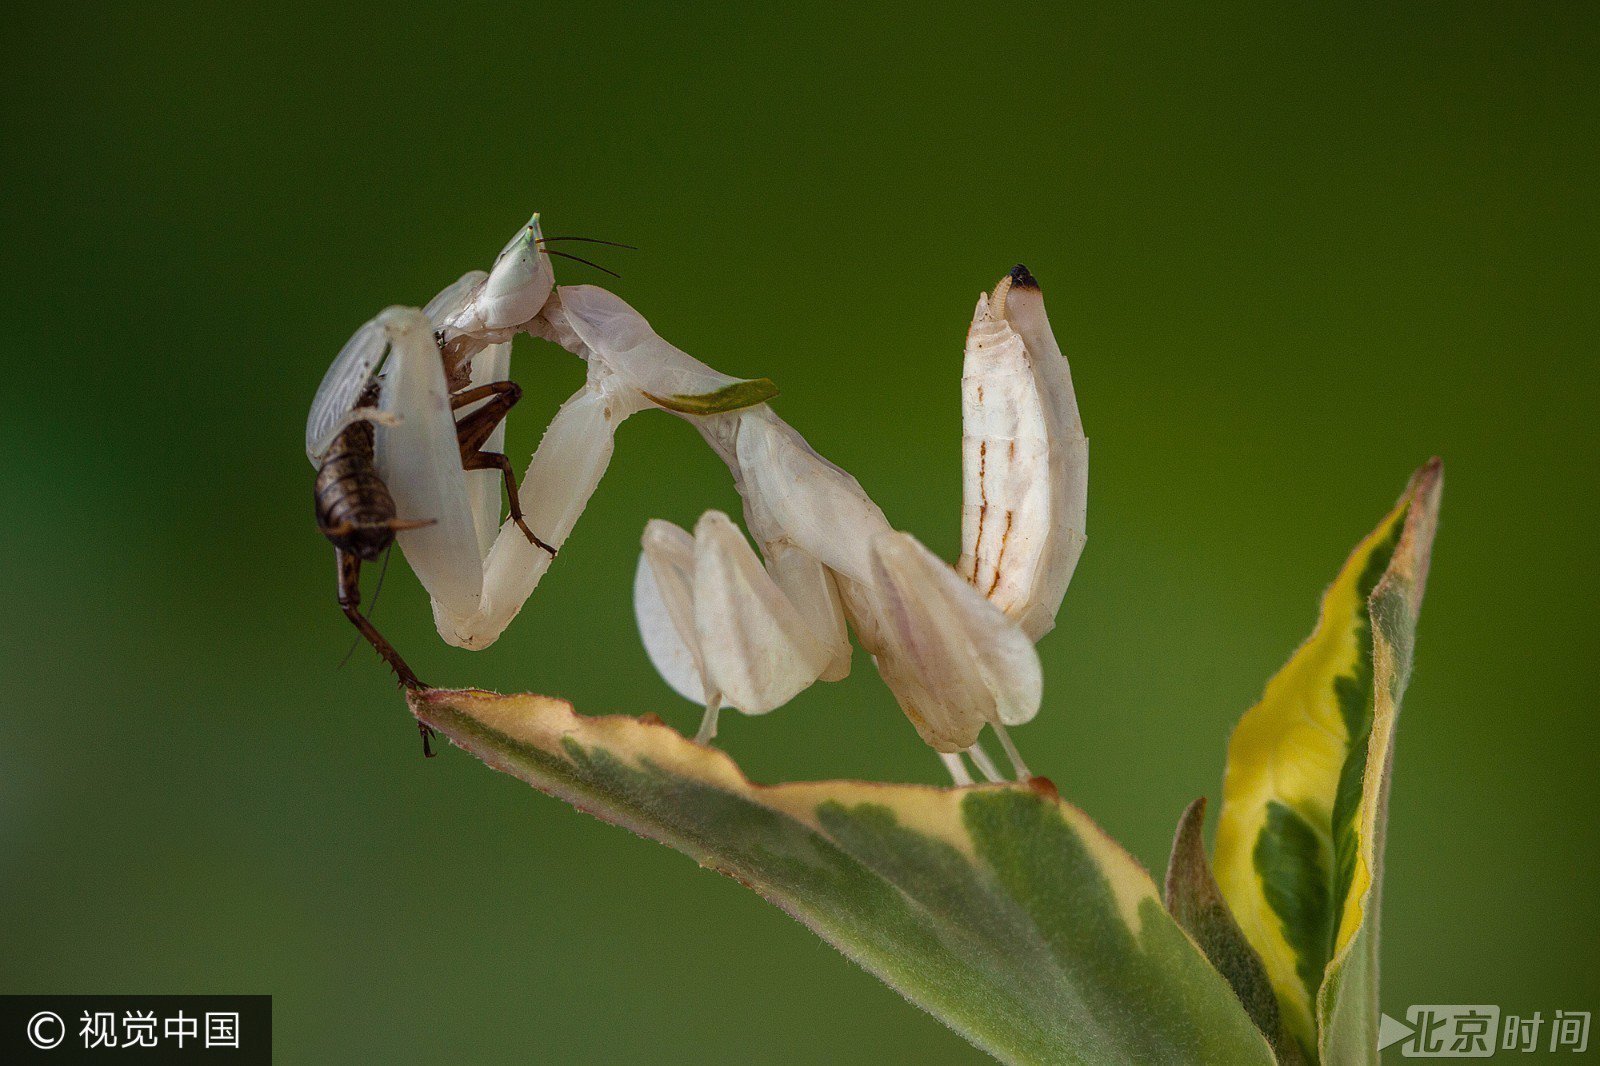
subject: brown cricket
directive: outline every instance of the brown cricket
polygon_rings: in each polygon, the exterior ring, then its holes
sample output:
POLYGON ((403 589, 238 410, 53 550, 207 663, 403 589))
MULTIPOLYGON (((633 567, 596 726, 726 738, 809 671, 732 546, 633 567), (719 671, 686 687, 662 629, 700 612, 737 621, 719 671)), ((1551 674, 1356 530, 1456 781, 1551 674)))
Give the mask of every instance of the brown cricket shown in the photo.
MULTIPOLYGON (((318 528, 336 549, 339 604, 343 613, 392 669, 403 687, 414 689, 427 687, 395 648, 359 610, 361 563, 375 560, 393 543, 396 533, 432 524, 433 518, 400 518, 390 491, 376 468, 374 425, 369 420, 352 421, 335 439, 317 470, 314 488, 314 508, 318 528)), ((503 474, 511 517, 530 542, 554 556, 557 551, 534 534, 523 518, 517 481, 507 456, 483 450, 484 443, 521 397, 521 387, 508 380, 467 388, 471 353, 458 351, 448 356, 442 351, 453 411, 478 403, 476 408, 457 420, 457 441, 464 471, 495 469, 503 474)), ((359 397, 354 409, 378 406, 379 384, 373 380, 359 397)), ((425 756, 432 757, 430 728, 419 722, 425 756)))

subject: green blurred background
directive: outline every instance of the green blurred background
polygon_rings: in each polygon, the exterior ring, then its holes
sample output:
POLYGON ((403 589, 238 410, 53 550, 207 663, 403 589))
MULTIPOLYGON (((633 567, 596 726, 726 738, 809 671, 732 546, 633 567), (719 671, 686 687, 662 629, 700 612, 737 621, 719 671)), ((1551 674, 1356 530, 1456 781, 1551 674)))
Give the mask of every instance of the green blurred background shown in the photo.
MULTIPOLYGON (((1384 1003, 1486 1002, 1525 1012, 1600 1006, 1595 628, 1597 24, 1594 6, 1485 4, 1038 7, 731 9, 666 5, 132 6, 22 3, 7 15, 0 262, 9 301, 0 479, 0 677, 0 991, 272 992, 282 1061, 851 1062, 977 1060, 965 1044, 739 886, 539 795, 452 749, 426 763, 387 674, 365 648, 336 670, 353 632, 334 607, 333 552, 313 528, 302 420, 321 371, 353 328, 388 302, 416 303, 492 255, 534 208, 554 231, 629 240, 640 252, 601 251, 661 334, 724 371, 776 379, 781 413, 867 487, 894 521, 953 558, 959 529, 959 354, 974 295, 1020 259, 1042 279, 1093 442, 1089 540, 1057 630, 1043 642, 1047 709, 1018 736, 1029 760, 1159 874, 1181 807, 1217 790, 1229 728, 1311 626, 1317 593, 1429 454, 1447 459, 1444 514, 1398 750, 1384 915, 1384 1003)), ((642 523, 736 506, 724 470, 677 419, 645 414, 624 426, 615 463, 563 556, 504 639, 479 655, 442 646, 417 583, 397 561, 376 619, 429 680, 561 694, 587 712, 659 712, 683 728, 697 716, 652 674, 633 629, 629 591, 642 523)), ((936 782, 942 774, 859 653, 854 674, 765 719, 730 719, 721 739, 758 781, 844 775, 936 782)), ((582 368, 553 346, 519 341, 513 374, 529 389, 508 448, 519 468, 582 368)), ((564 281, 607 280, 561 263, 564 281)))

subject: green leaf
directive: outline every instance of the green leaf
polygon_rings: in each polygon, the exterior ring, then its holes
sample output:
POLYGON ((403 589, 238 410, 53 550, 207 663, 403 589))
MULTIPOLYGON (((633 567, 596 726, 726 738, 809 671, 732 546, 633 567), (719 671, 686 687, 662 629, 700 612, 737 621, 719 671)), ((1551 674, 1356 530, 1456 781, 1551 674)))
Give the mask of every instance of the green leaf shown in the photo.
POLYGON ((745 884, 813 929, 848 956, 986 1051, 1005 1061, 1036 1063, 1271 1063, 1271 1052, 1226 983, 1163 908, 1148 874, 1081 812, 1060 800, 1042 777, 1025 785, 948 788, 841 781, 756 786, 720 751, 691 742, 655 719, 578 716, 567 703, 539 696, 431 690, 410 696, 415 716, 490 765, 595 815, 671 846, 745 884))
POLYGON ((1206 800, 1202 796, 1191 803, 1179 821, 1165 882, 1166 908, 1228 982, 1258 1029, 1266 1035, 1280 1063, 1293 1064, 1304 1062, 1297 1045, 1284 1032, 1276 998, 1263 963, 1238 926, 1219 889, 1205 855, 1202 836, 1206 800))
POLYGON ((1395 508, 1357 547, 1323 598, 1319 620, 1310 638, 1268 684, 1261 701, 1244 715, 1230 740, 1215 854, 1215 877, 1239 925, 1267 968, 1286 1027, 1309 1059, 1332 1063, 1377 1062, 1377 897, 1380 878, 1386 795, 1394 727, 1411 660, 1412 642, 1436 524, 1442 471, 1436 459, 1417 471, 1395 508))
POLYGON ((656 405, 678 413, 701 416, 724 413, 751 407, 769 400, 778 395, 777 386, 768 377, 738 381, 709 393, 662 396, 646 393, 646 397, 656 405))

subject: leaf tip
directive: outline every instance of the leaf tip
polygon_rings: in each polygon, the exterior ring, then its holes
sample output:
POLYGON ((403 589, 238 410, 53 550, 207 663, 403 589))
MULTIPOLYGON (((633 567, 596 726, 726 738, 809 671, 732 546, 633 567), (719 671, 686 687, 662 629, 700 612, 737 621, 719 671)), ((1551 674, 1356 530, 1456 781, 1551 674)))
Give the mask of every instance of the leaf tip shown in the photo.
POLYGON ((1434 456, 1415 471, 1407 488, 1407 497, 1423 511, 1432 513, 1437 511, 1443 478, 1443 462, 1439 456, 1434 456))
POLYGON ((1408 580, 1416 586, 1415 597, 1418 601, 1428 573, 1432 547, 1438 523, 1443 484, 1443 462, 1435 455, 1414 472, 1401 499, 1401 503, 1406 509, 1401 539, 1392 557, 1390 568, 1391 579, 1408 580))
POLYGON ((1192 866, 1196 857, 1204 864, 1204 853, 1202 833, 1207 802, 1206 796, 1200 796, 1191 802, 1182 813, 1176 828, 1173 844, 1163 888, 1164 901, 1169 911, 1173 910, 1181 887, 1179 883, 1186 866, 1192 866))

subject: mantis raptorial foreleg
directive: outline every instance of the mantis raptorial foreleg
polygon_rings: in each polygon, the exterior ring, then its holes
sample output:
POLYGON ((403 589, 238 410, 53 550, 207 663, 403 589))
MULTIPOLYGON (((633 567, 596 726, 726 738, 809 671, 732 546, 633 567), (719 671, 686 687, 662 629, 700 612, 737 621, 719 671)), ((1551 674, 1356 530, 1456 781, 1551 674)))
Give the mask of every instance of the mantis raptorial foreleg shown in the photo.
MULTIPOLYGON (((600 375, 590 374, 593 380, 572 396, 553 418, 520 482, 526 520, 558 550, 571 532, 610 463, 617 424, 648 403, 631 397, 600 375)), ((435 602, 435 619, 444 640, 456 646, 475 649, 489 646, 511 622, 549 568, 553 555, 530 543, 512 523, 506 523, 487 551, 482 562, 482 600, 472 612, 443 612, 435 602)))
MULTIPOLYGON (((770 382, 748 381, 720 374, 662 340, 632 308, 612 294, 591 286, 562 287, 525 330, 558 344, 589 363, 586 384, 565 403, 549 425, 520 483, 527 523, 558 550, 568 536, 610 463, 617 426, 636 412, 653 407, 666 409, 695 422, 714 421, 727 411, 749 406, 772 394, 770 382)), ((487 648, 505 629, 550 567, 551 557, 520 537, 507 535, 508 523, 484 551, 480 603, 471 612, 457 612, 435 599, 435 619, 442 637, 453 646, 487 648)))

